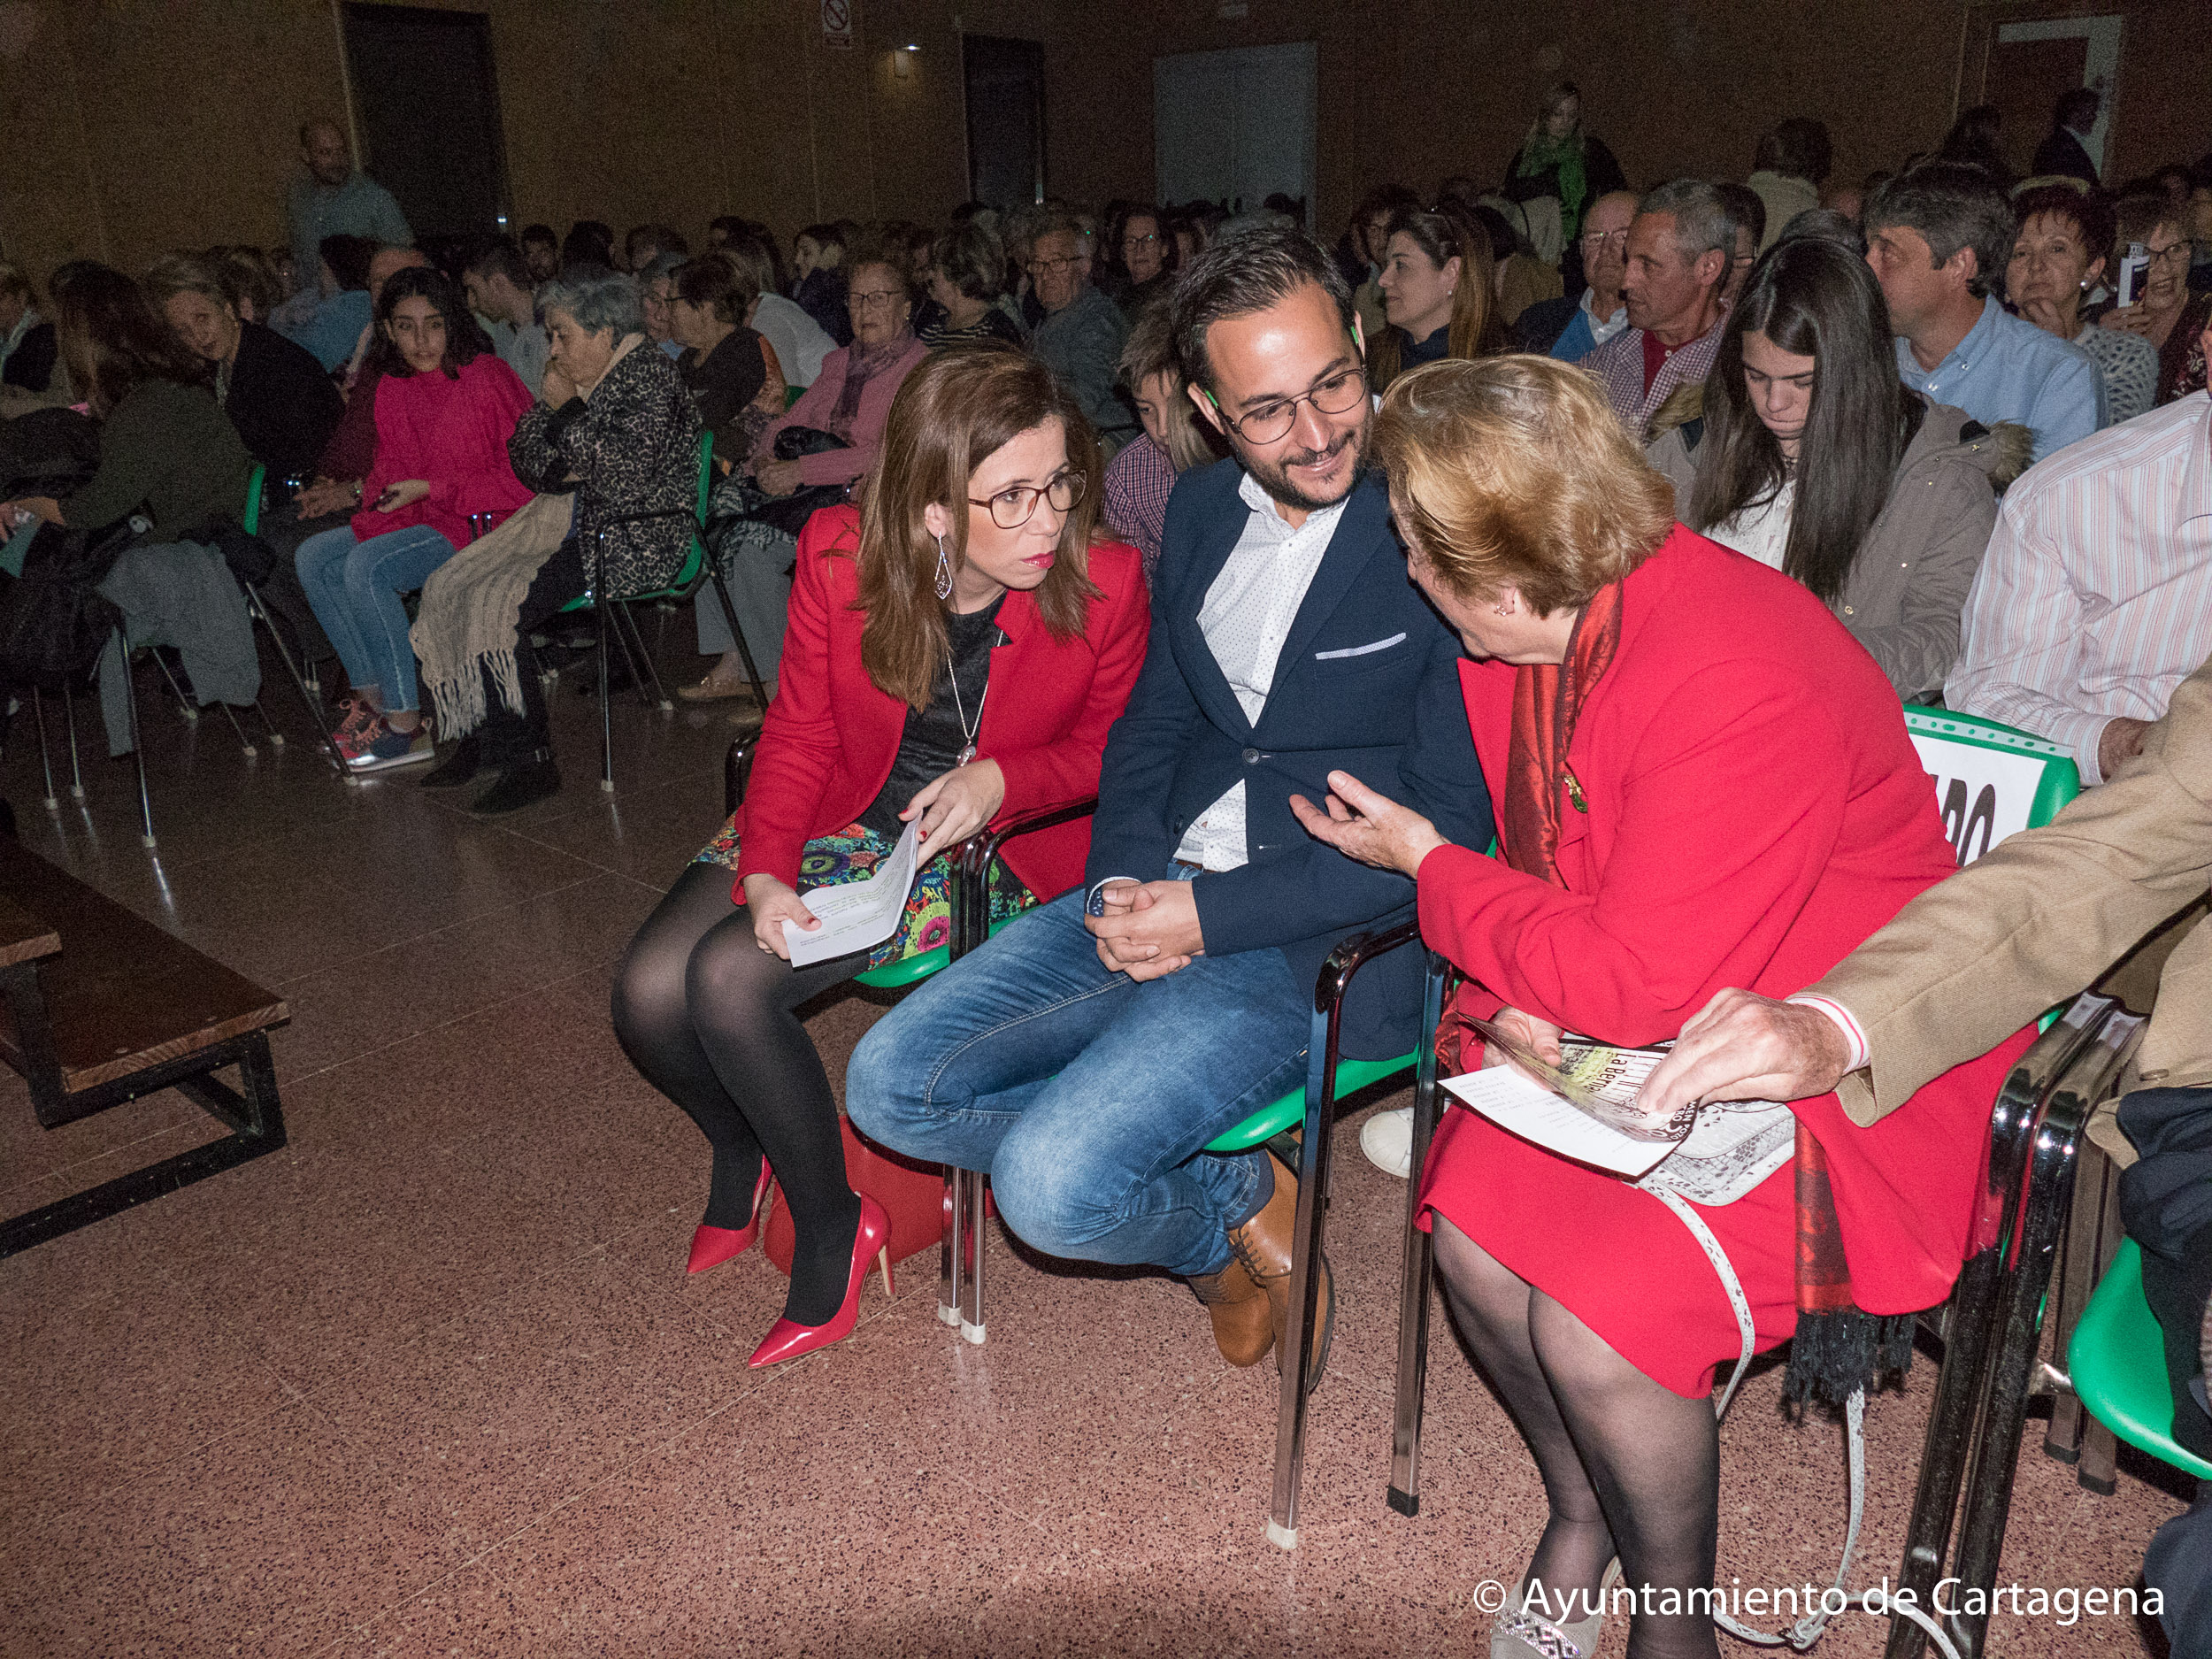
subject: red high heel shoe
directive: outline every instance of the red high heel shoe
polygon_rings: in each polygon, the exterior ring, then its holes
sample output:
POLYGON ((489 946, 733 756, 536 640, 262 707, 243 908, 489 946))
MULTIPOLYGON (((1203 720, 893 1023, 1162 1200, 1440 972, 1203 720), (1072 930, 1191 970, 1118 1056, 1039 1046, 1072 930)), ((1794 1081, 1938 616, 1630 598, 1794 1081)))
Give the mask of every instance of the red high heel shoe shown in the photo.
POLYGON ((736 1256, 750 1248, 757 1237, 772 1202, 773 1174, 764 1156, 750 1205, 751 1219, 744 1228, 731 1230, 702 1224, 695 1232, 687 1269, 688 1274, 701 1273, 736 1256))
POLYGON ((780 1317, 749 1359, 749 1367, 761 1368, 813 1351, 849 1335, 856 1324, 858 1301, 872 1258, 880 1265, 887 1296, 895 1296, 887 1250, 891 1223, 880 1204, 871 1196, 861 1195, 862 1213, 853 1248, 848 1290, 840 1310, 824 1325, 809 1326, 780 1317))

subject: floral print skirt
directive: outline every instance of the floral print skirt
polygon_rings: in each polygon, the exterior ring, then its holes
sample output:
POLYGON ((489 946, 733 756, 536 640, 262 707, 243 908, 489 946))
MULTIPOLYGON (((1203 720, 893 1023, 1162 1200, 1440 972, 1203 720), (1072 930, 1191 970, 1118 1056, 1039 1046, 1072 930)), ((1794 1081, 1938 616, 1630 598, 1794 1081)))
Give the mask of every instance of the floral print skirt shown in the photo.
MULTIPOLYGON (((918 872, 897 931, 870 953, 864 972, 948 945, 951 931, 949 889, 952 859, 941 853, 918 872)), ((866 879, 896 849, 895 841, 856 822, 829 834, 808 841, 802 856, 797 889, 800 893, 866 879)), ((1037 898, 997 860, 990 871, 989 913, 992 928, 1040 902, 1037 898)), ((733 816, 694 860, 736 870, 739 841, 733 816)))

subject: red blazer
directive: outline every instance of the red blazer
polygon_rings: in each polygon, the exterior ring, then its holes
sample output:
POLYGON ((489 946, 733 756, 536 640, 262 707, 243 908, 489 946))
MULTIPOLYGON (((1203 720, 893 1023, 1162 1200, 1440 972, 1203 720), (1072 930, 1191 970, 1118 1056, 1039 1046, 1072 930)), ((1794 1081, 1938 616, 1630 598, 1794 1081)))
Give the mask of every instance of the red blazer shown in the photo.
MULTIPOLYGON (((1438 848, 1419 869, 1419 916, 1425 938, 1477 980, 1463 1005, 1482 1015, 1504 1002, 1576 1031, 1634 1045, 1670 1039, 1721 989, 1733 985, 1779 998, 1803 990, 1891 918, 1914 895, 1955 869, 1930 781, 1909 738, 1897 697, 1880 670, 1821 602, 1796 581, 1677 526, 1662 549, 1624 580, 1620 649, 1581 712, 1567 758, 1589 810, 1562 802, 1558 860, 1563 890, 1463 847, 1438 848)), ((1829 1155, 1860 1306, 1891 1312, 1939 1301, 1961 1260, 1981 1135, 2013 1042, 1941 1078, 1873 1129, 1852 1126, 1832 1094, 1796 1106, 1829 1155)), ((1470 661, 1461 672, 1475 749, 1494 799, 1504 790, 1514 667, 1470 661)))
MULTIPOLYGON (((861 664, 863 612, 856 608, 858 511, 840 505, 813 514, 800 539, 777 692, 766 716, 744 802, 739 810, 738 902, 744 875, 765 872, 795 887, 804 843, 856 821, 888 780, 910 705, 874 686, 861 664)), ((1095 793, 1108 729, 1121 713, 1145 657, 1150 608, 1137 549, 1105 541, 1089 549, 1088 572, 1102 595, 1091 602, 1085 634, 1063 642, 1048 632, 1028 592, 1009 592, 996 618, 1010 642, 995 648, 978 740, 979 755, 998 762, 1007 792, 997 820, 1095 793)), ((1089 846, 1090 823, 1081 820, 1018 838, 1007 846, 1006 863, 1032 892, 1049 900, 1079 882, 1089 846)))

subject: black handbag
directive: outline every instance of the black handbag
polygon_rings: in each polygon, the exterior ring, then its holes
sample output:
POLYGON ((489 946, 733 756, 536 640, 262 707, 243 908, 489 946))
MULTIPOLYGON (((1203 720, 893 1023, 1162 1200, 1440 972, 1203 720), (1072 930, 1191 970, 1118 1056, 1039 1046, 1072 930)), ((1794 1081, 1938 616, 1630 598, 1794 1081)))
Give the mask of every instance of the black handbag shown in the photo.
POLYGON ((42 525, 27 549, 21 575, 7 583, 0 599, 0 683, 51 688, 89 677, 121 613, 96 590, 135 534, 127 519, 100 532, 42 525))
MULTIPOLYGON (((795 539, 815 511, 843 502, 847 494, 843 485, 803 487, 791 494, 780 496, 766 494, 750 474, 740 470, 728 476, 710 496, 707 531, 709 545, 717 545, 721 533, 740 521, 764 524, 795 539)), ((774 459, 788 461, 849 447, 828 433, 815 428, 794 426, 779 431, 774 446, 774 459)))

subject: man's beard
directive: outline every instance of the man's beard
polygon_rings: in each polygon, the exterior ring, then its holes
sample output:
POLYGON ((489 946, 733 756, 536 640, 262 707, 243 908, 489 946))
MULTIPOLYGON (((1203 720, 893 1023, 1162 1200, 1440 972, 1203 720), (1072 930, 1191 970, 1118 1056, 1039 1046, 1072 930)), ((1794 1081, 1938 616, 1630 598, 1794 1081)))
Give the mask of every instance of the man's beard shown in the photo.
POLYGON ((1325 450, 1303 449, 1284 452, 1263 464, 1248 453, 1242 457, 1248 470, 1269 496, 1284 507, 1309 512, 1327 508, 1345 499, 1358 484, 1366 469, 1364 443, 1369 424, 1363 421, 1361 426, 1339 436, 1325 450), (1319 499, 1298 489, 1290 480, 1289 468, 1324 461, 1355 445, 1362 451, 1339 495, 1319 499))

